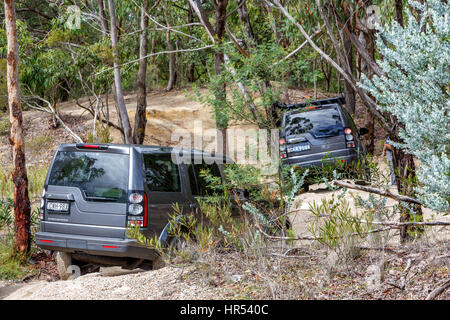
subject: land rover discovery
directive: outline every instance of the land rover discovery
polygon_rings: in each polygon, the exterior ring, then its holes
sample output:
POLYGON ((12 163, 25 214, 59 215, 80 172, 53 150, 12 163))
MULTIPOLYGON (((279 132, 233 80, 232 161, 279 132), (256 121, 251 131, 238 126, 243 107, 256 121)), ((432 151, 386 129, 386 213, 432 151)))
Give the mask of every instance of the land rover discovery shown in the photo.
POLYGON ((38 247, 57 252, 58 270, 62 278, 70 277, 69 266, 89 263, 98 266, 121 266, 128 269, 141 268, 150 269, 158 254, 153 250, 147 249, 126 235, 127 226, 139 226, 142 233, 148 237, 157 236, 163 244, 171 240, 168 232, 169 216, 173 209, 172 205, 176 203, 186 212, 193 210, 198 206, 196 197, 206 196, 208 192, 204 178, 199 174, 201 169, 209 169, 210 173, 223 179, 224 163, 231 163, 232 159, 196 150, 184 150, 167 147, 132 145, 104 144, 62 144, 58 148, 51 163, 46 179, 41 202, 41 217, 40 230, 35 237, 38 247))

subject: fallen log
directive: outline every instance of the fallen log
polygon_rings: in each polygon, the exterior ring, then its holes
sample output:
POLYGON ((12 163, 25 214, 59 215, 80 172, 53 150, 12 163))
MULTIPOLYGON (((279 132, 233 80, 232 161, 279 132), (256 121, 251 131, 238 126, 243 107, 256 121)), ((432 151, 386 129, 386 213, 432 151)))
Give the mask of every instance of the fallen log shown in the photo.
POLYGON ((345 188, 358 190, 366 192, 372 193, 391 198, 398 201, 402 201, 416 204, 420 205, 424 205, 418 200, 407 196, 392 193, 388 190, 381 190, 376 188, 358 185, 353 184, 336 180, 332 182, 334 185, 339 186, 345 188))

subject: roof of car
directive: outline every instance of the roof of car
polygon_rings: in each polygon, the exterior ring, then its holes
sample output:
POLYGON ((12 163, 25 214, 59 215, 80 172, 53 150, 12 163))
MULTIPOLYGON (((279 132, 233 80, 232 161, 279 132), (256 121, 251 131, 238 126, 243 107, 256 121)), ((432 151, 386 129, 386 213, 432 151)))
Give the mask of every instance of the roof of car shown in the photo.
POLYGON ((72 143, 70 144, 60 144, 58 149, 70 147, 91 146, 106 147, 117 150, 128 151, 131 147, 134 148, 140 152, 150 151, 161 152, 176 152, 180 154, 180 156, 185 152, 189 153, 193 156, 205 156, 214 158, 218 158, 230 160, 232 159, 227 156, 220 154, 215 154, 206 152, 202 150, 194 149, 186 149, 174 147, 166 146, 145 145, 137 144, 125 144, 103 143, 86 143, 78 144, 72 143))
POLYGON ((288 111, 287 111, 282 115, 285 116, 300 113, 320 110, 329 109, 329 107, 340 107, 340 105, 336 103, 332 104, 318 106, 315 106, 303 107, 296 109, 292 109, 288 111))

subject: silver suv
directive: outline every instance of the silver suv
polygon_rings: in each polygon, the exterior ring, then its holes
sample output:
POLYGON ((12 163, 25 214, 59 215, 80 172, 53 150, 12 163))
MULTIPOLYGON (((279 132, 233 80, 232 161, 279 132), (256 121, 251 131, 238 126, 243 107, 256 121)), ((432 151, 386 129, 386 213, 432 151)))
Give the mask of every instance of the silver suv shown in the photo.
POLYGON ((130 269, 137 268, 152 268, 152 262, 158 257, 156 251, 145 248, 126 236, 126 227, 139 225, 142 233, 148 237, 158 236, 162 243, 166 243, 171 239, 168 232, 169 216, 173 210, 172 206, 177 202, 186 214, 198 207, 196 197, 202 197, 208 194, 207 184, 199 173, 203 169, 209 169, 210 173, 223 179, 224 163, 232 163, 231 159, 197 150, 184 150, 167 147, 132 145, 102 144, 61 144, 57 150, 50 166, 46 179, 41 202, 41 218, 40 231, 36 233, 35 239, 38 247, 58 252, 58 268, 63 278, 68 265, 88 263, 100 266, 115 265, 130 269))

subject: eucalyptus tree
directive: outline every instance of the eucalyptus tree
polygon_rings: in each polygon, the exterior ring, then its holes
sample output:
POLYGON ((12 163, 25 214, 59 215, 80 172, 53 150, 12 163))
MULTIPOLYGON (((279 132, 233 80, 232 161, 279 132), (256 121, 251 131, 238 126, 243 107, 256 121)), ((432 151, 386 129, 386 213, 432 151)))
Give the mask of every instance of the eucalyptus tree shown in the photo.
MULTIPOLYGON (((396 161, 397 174, 404 178, 410 173, 410 180, 415 177, 415 167, 412 157, 415 156, 421 163, 417 172, 418 183, 414 184, 410 193, 417 192, 424 203, 432 209, 449 212, 450 190, 450 166, 449 153, 450 137, 448 129, 450 124, 448 114, 450 110, 448 87, 449 80, 450 46, 448 40, 450 30, 448 22, 450 14, 450 4, 438 0, 429 0, 425 6, 413 1, 409 3, 416 13, 412 13, 410 9, 406 10, 407 18, 403 26, 395 21, 390 25, 378 26, 377 46, 383 59, 378 61, 384 76, 375 75, 372 80, 365 77, 361 86, 367 90, 377 99, 379 110, 392 114, 398 121, 395 147, 399 148, 396 161)), ((411 185, 404 179, 400 179, 400 190, 411 189, 411 185)), ((415 216, 413 211, 405 210, 403 219, 407 220, 415 216)), ((406 230, 402 229, 402 236, 407 237, 406 230)))
POLYGON ((145 14, 148 9, 149 0, 144 0, 140 12, 140 27, 141 31, 140 38, 139 62, 138 79, 137 106, 136 105, 135 123, 133 135, 133 142, 137 144, 142 144, 145 137, 145 129, 147 121, 146 111, 147 101, 146 103, 147 95, 147 66, 148 58, 147 60, 148 46, 148 16, 145 14))
POLYGON ((118 39, 116 17, 115 7, 114 0, 108 0, 109 7, 110 21, 110 33, 112 48, 114 70, 114 74, 115 94, 117 105, 119 118, 121 122, 124 132, 124 142, 128 144, 133 143, 132 132, 126 107, 124 97, 122 84, 122 80, 120 72, 120 63, 119 56, 118 39))
POLYGON ((9 141, 11 146, 13 165, 12 180, 14 184, 15 245, 15 250, 21 253, 29 253, 31 241, 30 230, 30 213, 31 209, 28 192, 28 181, 25 160, 25 150, 22 125, 23 121, 19 88, 19 72, 18 49, 18 42, 16 20, 15 4, 14 0, 5 0, 4 3, 7 44, 7 75, 8 97, 10 116, 10 124, 11 128, 9 141))

